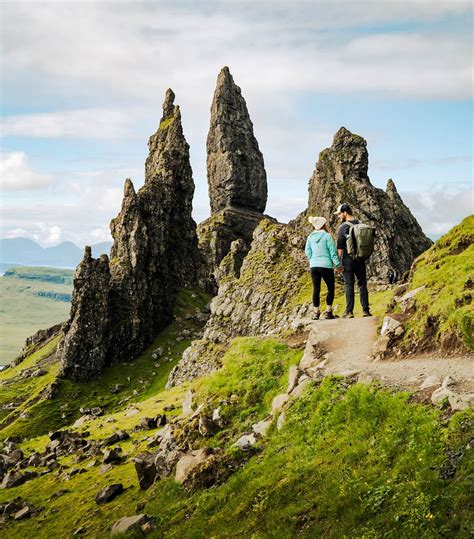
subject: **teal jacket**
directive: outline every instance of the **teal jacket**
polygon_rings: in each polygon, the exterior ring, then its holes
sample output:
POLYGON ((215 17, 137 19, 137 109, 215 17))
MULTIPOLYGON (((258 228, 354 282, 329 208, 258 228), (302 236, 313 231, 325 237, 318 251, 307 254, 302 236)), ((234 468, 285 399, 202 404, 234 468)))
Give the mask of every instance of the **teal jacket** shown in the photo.
POLYGON ((341 266, 341 262, 337 254, 336 245, 334 240, 330 234, 324 231, 314 231, 308 236, 305 248, 305 252, 311 267, 330 268, 339 267, 341 266))

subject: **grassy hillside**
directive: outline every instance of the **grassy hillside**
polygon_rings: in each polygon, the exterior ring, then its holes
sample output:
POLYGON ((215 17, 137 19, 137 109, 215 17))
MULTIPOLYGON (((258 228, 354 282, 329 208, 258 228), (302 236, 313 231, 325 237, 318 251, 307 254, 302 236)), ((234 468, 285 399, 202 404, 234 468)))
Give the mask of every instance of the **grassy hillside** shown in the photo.
MULTIPOLYGON (((75 529, 84 525, 89 537, 106 537, 111 526, 119 517, 135 514, 138 502, 146 505, 143 511, 155 517, 158 527, 151 537, 395 537, 469 537, 473 530, 472 483, 474 464, 471 451, 464 450, 471 436, 474 417, 472 411, 460 412, 447 422, 440 409, 409 403, 408 394, 391 394, 376 387, 352 384, 346 379, 331 378, 308 387, 303 396, 290 407, 284 427, 280 432, 273 426, 268 437, 259 443, 253 452, 244 453, 231 447, 239 434, 267 415, 272 398, 286 387, 287 367, 300 359, 301 352, 276 339, 239 338, 235 340, 225 356, 223 370, 184 386, 165 391, 162 385, 156 384, 152 395, 143 394, 133 406, 139 412, 132 416, 126 407, 83 425, 90 432, 89 439, 100 440, 122 427, 131 433, 131 439, 119 443, 127 459, 105 474, 98 473, 97 459, 85 459, 77 465, 71 455, 59 459, 65 471, 77 466, 84 472, 63 480, 63 471, 47 474, 12 489, 0 491, 0 502, 19 496, 44 509, 37 517, 5 526, 4 537, 14 538, 32 534, 38 537, 70 536, 75 529), (209 489, 185 490, 170 477, 159 481, 147 491, 139 490, 131 457, 146 449, 146 438, 155 431, 133 433, 131 429, 142 417, 160 413, 172 403, 177 407, 168 416, 176 416, 184 393, 191 386, 196 392, 196 401, 212 408, 220 403, 225 426, 210 438, 196 437, 194 446, 220 446, 239 468, 224 484, 209 489), (122 482, 126 491, 110 503, 97 507, 93 498, 101 487, 122 482), (450 455, 459 455, 461 450, 465 458, 455 458, 450 479, 443 479, 440 471, 447 468, 450 455), (51 498, 58 490, 67 490, 61 497, 51 498)), ((46 447, 47 436, 38 436, 22 443, 25 452, 46 447)), ((111 378, 104 380, 104 391, 111 378)), ((99 383, 94 385, 94 392, 100 389, 99 383)))
POLYGON ((6 364, 18 354, 26 338, 40 329, 46 328, 65 320, 69 315, 73 270, 24 266, 11 268, 0 279, 0 364, 6 364))
MULTIPOLYGON (((281 429, 274 418, 267 434, 246 452, 234 446, 241 435, 252 431, 252 425, 269 417, 274 397, 287 389, 289 367, 300 362, 305 334, 238 338, 229 342, 220 371, 167 390, 165 386, 169 373, 193 338, 200 334, 203 323, 202 310, 210 298, 199 291, 184 290, 179 294, 173 323, 159 335, 150 348, 136 361, 109 366, 101 376, 85 384, 55 379, 58 369, 55 339, 16 366, 0 374, 0 438, 21 437, 19 445, 27 457, 35 451, 44 452, 50 440, 48 433, 63 427, 83 434, 89 444, 99 443, 122 428, 131 436, 113 445, 122 449, 123 460, 107 469, 102 469, 104 448, 95 454, 66 453, 57 457, 59 468, 25 467, 40 475, 16 487, 0 490, 0 505, 19 496, 42 511, 24 521, 5 520, 1 536, 7 539, 69 537, 80 527, 88 538, 108 537, 112 526, 119 518, 145 512, 153 517, 157 527, 149 536, 159 538, 286 538, 290 537, 429 538, 471 538, 474 534, 474 412, 472 408, 451 414, 443 401, 438 407, 424 404, 406 392, 392 391, 377 383, 358 384, 353 376, 318 378, 309 381, 300 398, 291 402, 281 429), (147 490, 140 490, 133 460, 141 453, 158 450, 147 445, 160 428, 137 430, 142 419, 165 413, 181 450, 209 447, 222 449, 221 479, 212 488, 183 488, 172 475, 158 481, 147 490), (200 419, 182 417, 182 401, 190 388, 194 393, 194 406, 203 405, 201 414, 209 416, 219 408, 220 425, 212 431, 200 431, 200 419), (97 505, 94 498, 100 489, 121 482, 125 491, 108 504, 97 505), (71 428, 84 409, 99 406, 104 413, 98 418, 86 418, 80 426, 71 428), (39 367, 45 372, 39 377, 24 377, 24 371, 39 367), (160 348, 160 359, 153 355, 160 348)), ((471 301, 473 220, 471 216, 417 260, 405 288, 372 293, 372 311, 383 314, 387 302, 425 284, 409 313, 403 313, 400 301, 392 302, 406 325, 407 342, 425 342, 430 335, 434 345, 470 348, 471 301)), ((311 290, 309 281, 301 280, 300 301, 308 301, 311 290)), ((343 303, 342 289, 339 285, 336 302, 343 303)))
MULTIPOLYGON (((439 240, 416 260, 412 268, 408 285, 402 289, 401 294, 420 289, 414 298, 415 304, 406 316, 406 335, 404 340, 407 347, 425 349, 440 348, 447 352, 464 351, 472 351, 474 347, 473 327, 474 307, 472 300, 474 289, 474 215, 470 215, 439 240)), ((403 307, 394 302, 395 313, 403 312, 403 307)))

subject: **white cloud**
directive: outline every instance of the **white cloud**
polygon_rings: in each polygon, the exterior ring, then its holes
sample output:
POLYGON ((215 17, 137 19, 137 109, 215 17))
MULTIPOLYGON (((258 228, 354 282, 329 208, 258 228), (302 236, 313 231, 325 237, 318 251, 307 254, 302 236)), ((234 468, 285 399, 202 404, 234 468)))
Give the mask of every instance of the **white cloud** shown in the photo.
POLYGON ((6 4, 4 11, 5 70, 35 76, 43 85, 64 92, 67 87, 76 95, 109 97, 114 99, 135 98, 151 101, 161 96, 168 84, 189 95, 185 100, 189 106, 207 100, 218 68, 227 63, 237 73, 248 94, 297 90, 331 92, 346 94, 357 92, 382 92, 386 95, 464 99, 471 94, 471 46, 469 33, 454 31, 430 33, 425 30, 382 33, 385 23, 428 21, 444 15, 470 14, 470 2, 425 2, 380 1, 375 2, 251 2, 175 3, 98 2, 94 3, 43 3, 40 10, 22 2, 6 4), (381 32, 361 35, 357 28, 370 25, 381 32), (322 29, 333 31, 330 38, 322 29))
POLYGON ((26 154, 23 152, 12 152, 0 155, 0 187, 5 190, 25 190, 41 188, 53 183, 54 179, 52 175, 48 174, 35 172, 28 166, 26 154))
POLYGON ((114 139, 123 136, 127 131, 127 127, 130 117, 121 111, 95 108, 76 110, 69 110, 57 112, 7 116, 3 118, 1 125, 1 132, 3 136, 20 136, 54 138, 114 139))
POLYGON ((437 238, 448 231, 465 217, 474 213, 474 191, 472 187, 453 189, 448 185, 436 185, 428 189, 420 191, 410 191, 402 192, 401 195, 405 203, 413 213, 427 235, 433 238, 437 238))

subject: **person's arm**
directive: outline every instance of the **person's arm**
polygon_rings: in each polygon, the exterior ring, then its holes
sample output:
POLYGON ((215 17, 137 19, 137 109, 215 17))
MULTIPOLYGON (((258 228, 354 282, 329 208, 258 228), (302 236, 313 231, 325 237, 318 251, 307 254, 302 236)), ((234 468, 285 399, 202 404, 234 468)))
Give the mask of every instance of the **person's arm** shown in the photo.
POLYGON ((339 268, 341 265, 341 261, 337 251, 336 250, 336 245, 334 240, 330 234, 328 234, 327 239, 327 244, 330 256, 332 261, 335 268, 339 268))
POLYGON ((309 261, 311 259, 312 255, 312 251, 310 243, 310 237, 308 236, 305 247, 305 253, 309 261))
POLYGON ((337 252, 340 259, 342 260, 343 254, 346 247, 346 232, 347 226, 343 224, 342 224, 339 229, 337 239, 337 252))

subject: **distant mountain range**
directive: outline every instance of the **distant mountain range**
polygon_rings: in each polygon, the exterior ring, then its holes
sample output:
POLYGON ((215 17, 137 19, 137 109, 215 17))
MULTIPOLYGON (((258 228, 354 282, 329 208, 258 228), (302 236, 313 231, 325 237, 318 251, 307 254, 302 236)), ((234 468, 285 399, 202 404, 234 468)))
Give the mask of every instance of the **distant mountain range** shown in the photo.
MULTIPOLYGON (((3 268, 9 265, 19 265, 42 266, 64 268, 75 268, 82 258, 84 251, 72 242, 67 241, 51 247, 44 248, 31 239, 18 237, 19 238, 0 239, 0 263, 3 268)), ((112 242, 101 242, 91 246, 94 258, 103 253, 109 254, 112 242)))

